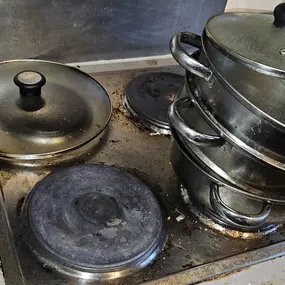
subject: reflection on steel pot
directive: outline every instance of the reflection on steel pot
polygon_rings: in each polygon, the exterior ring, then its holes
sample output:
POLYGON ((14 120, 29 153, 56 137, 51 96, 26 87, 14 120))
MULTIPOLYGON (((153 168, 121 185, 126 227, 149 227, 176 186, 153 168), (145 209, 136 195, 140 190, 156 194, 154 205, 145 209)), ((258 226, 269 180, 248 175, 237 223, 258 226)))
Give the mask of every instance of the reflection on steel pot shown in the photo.
MULTIPOLYGON (((219 83, 223 81, 217 80, 212 87, 202 79, 193 76, 189 73, 185 74, 187 78, 186 83, 188 89, 192 89, 193 94, 198 101, 200 101, 203 108, 212 121, 217 121, 220 126, 227 135, 240 144, 248 145, 248 149, 253 155, 261 157, 262 155, 264 161, 280 168, 285 168, 285 148, 282 146, 285 141, 285 119, 284 112, 285 102, 282 95, 285 89, 285 85, 284 80, 267 76, 253 71, 250 77, 246 74, 248 69, 240 65, 235 68, 239 70, 237 75, 232 75, 232 61, 221 54, 211 61, 216 63, 211 66, 218 78, 222 78, 219 72, 220 66, 228 66, 228 72, 222 77, 232 84, 225 85, 219 83)), ((199 58, 200 62, 205 62, 206 58, 203 53, 199 58)))
POLYGON ((285 169, 285 117, 284 113, 285 101, 282 95, 285 90, 284 80, 285 76, 285 58, 283 50, 285 41, 284 26, 285 3, 277 6, 273 15, 263 14, 229 13, 215 16, 208 20, 202 39, 198 36, 187 32, 174 35, 170 43, 170 49, 175 59, 190 72, 196 75, 195 81, 199 94, 209 113, 225 128, 224 132, 233 139, 239 140, 248 146, 248 151, 274 166, 285 169), (181 42, 197 47, 202 47, 203 51, 198 60, 194 57, 189 55, 182 47, 181 42))
POLYGON ((177 134, 173 130, 173 137, 171 147, 171 163, 178 177, 183 185, 187 190, 192 202, 203 207, 220 219, 221 223, 237 230, 250 231, 257 231, 268 227, 272 227, 273 224, 277 225, 285 223, 285 209, 283 205, 272 204, 262 200, 252 198, 246 195, 242 194, 238 188, 235 189, 232 185, 226 183, 223 178, 219 179, 215 178, 205 171, 203 163, 196 157, 191 156, 185 149, 179 140, 177 134))
POLYGON ((191 100, 191 98, 185 97, 177 100, 172 104, 169 110, 169 116, 170 124, 174 130, 178 132, 185 142, 193 152, 202 159, 205 163, 209 165, 213 164, 219 168, 219 172, 234 178, 244 185, 248 185, 257 188, 261 190, 265 189, 274 191, 275 189, 285 191, 285 172, 279 169, 267 164, 261 160, 257 159, 238 147, 222 139, 223 133, 216 133, 203 118, 191 100), (222 144, 217 146, 217 142, 222 144), (188 103, 188 107, 184 105, 188 103), (208 142, 208 145, 204 142, 208 142))
POLYGON ((231 190, 237 192, 255 199, 272 202, 272 203, 285 205, 285 194, 284 189, 275 188, 274 191, 271 188, 265 187, 261 189, 240 182, 240 180, 234 178, 229 175, 218 166, 210 160, 200 151, 198 147, 193 144, 187 143, 183 137, 177 132, 172 128, 172 134, 179 143, 180 147, 190 156, 198 159, 200 163, 203 163, 203 167, 208 176, 210 176, 212 180, 221 185, 221 181, 229 188, 231 184, 231 190))
POLYGON ((34 60, 14 60, 0 63, 0 82, 1 86, 0 97, 0 160, 13 164, 29 166, 43 166, 56 164, 73 159, 88 151, 97 144, 111 116, 111 104, 109 96, 101 85, 91 77, 77 69, 53 62, 34 60))
MULTIPOLYGON (((283 2, 274 9, 274 16, 269 14, 243 13, 226 13, 214 16, 208 20, 203 33, 203 39, 211 42, 215 47, 215 51, 213 51, 213 56, 220 53, 231 59, 236 63, 242 64, 251 70, 259 72, 274 77, 285 78, 285 67, 284 69, 285 60, 283 51, 285 38, 284 30, 285 26, 285 5, 283 2), (276 21, 283 21, 283 26, 276 26, 276 21)), ((200 49, 201 45, 200 37, 192 33, 182 32, 174 35, 170 43, 170 48, 174 56, 185 68, 209 82, 214 75, 213 72, 208 68, 195 60, 182 48, 181 43, 189 44, 200 49)), ((224 72, 228 68, 225 66, 224 72)), ((207 48, 203 46, 204 51, 207 48)))

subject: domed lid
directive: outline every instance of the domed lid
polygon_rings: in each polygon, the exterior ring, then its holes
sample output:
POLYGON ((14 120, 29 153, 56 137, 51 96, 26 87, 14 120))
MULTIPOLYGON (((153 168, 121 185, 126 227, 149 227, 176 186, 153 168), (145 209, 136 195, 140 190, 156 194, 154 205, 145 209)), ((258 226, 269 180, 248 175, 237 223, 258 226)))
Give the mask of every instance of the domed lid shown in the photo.
POLYGON ((36 60, 14 60, 0 63, 0 156, 23 158, 27 156, 44 156, 48 154, 53 154, 76 148, 91 140, 101 132, 109 121, 111 110, 111 103, 108 95, 101 85, 91 77, 77 69, 56 63, 36 60))
POLYGON ((205 30, 206 34, 220 51, 235 60, 241 62, 251 68, 260 72, 274 76, 281 77, 285 77, 285 2, 277 6, 274 11, 274 16, 270 14, 238 13, 226 13, 215 16, 209 19, 205 30))
POLYGON ((158 248, 162 247, 163 220, 159 205, 151 191, 141 180, 127 172, 115 167, 90 164, 92 165, 81 165, 60 170, 51 174, 38 183, 29 194, 25 204, 25 210, 29 227, 40 250, 54 262, 89 272, 105 272, 131 267, 138 263, 142 266, 148 264, 147 260, 155 256, 158 248))

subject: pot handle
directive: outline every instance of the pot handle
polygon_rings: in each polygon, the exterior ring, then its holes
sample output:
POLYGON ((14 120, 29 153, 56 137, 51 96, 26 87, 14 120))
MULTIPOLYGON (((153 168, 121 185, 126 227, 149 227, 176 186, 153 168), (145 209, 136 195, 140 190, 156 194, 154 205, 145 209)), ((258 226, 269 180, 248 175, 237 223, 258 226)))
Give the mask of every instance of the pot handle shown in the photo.
POLYGON ((267 219, 271 211, 271 204, 264 202, 263 206, 259 214, 245 214, 235 210, 226 205, 222 200, 220 196, 219 190, 219 186, 217 184, 213 183, 212 182, 210 189, 210 203, 212 207, 217 213, 231 222, 237 225, 250 227, 254 227, 263 225, 267 219))
POLYGON ((187 44, 195 47, 201 49, 202 47, 201 36, 188 32, 179 32, 174 34, 171 39, 169 45, 170 50, 175 60, 183 67, 187 70, 196 75, 209 82, 213 79, 213 74, 211 70, 193 58, 181 45, 181 43, 187 44))
POLYGON ((201 133, 193 129, 187 125, 183 119, 179 114, 176 108, 180 105, 184 107, 191 108, 195 108, 194 104, 189 97, 182 97, 182 98, 175 100, 170 106, 168 114, 170 125, 185 139, 196 145, 210 147, 219 146, 223 145, 224 141, 223 138, 218 135, 212 135, 201 133))

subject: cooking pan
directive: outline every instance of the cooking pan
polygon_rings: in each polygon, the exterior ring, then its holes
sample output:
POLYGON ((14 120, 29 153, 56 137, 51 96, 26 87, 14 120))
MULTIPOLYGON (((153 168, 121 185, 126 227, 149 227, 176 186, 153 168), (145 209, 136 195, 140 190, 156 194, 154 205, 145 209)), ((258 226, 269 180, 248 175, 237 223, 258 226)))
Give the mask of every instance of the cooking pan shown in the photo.
POLYGON ((185 68, 195 76, 190 86, 189 79, 185 80, 188 86, 196 89, 197 100, 202 101, 200 105, 212 120, 217 122, 231 141, 241 146, 254 156, 280 169, 285 169, 285 150, 284 146, 285 140, 285 102, 283 95, 285 91, 284 70, 282 69, 285 65, 285 51, 283 47, 285 40, 284 26, 282 21, 285 9, 284 3, 277 6, 274 12, 274 16, 269 14, 229 13, 215 16, 209 19, 202 37, 188 32, 176 33, 170 41, 170 49, 175 59, 185 68), (201 54, 197 57, 188 54, 181 44, 184 43, 202 49, 201 54))

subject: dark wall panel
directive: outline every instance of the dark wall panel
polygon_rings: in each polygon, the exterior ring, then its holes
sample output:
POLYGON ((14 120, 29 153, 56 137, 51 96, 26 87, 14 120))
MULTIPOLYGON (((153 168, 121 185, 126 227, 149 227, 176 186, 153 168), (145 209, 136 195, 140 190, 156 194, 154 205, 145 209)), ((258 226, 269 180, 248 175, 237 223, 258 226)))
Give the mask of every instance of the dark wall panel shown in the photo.
POLYGON ((168 53, 168 42, 172 34, 178 31, 189 30, 197 33, 201 32, 206 21, 210 16, 222 12, 226 4, 226 0, 0 0, 0 59, 22 58, 27 57, 46 59, 67 62, 147 56, 168 53))

